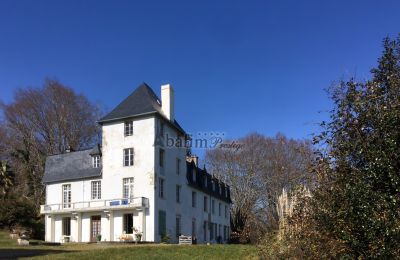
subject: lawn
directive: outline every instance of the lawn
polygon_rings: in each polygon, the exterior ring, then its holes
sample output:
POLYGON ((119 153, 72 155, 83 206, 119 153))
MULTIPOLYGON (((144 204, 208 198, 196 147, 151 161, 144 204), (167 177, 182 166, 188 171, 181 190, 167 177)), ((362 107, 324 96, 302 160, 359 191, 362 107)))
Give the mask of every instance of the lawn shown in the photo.
POLYGON ((71 258, 76 259, 165 259, 258 259, 257 249, 255 246, 243 245, 180 245, 170 245, 164 244, 160 245, 156 244, 145 245, 125 244, 82 244, 84 243, 76 244, 72 243, 59 246, 44 246, 40 245, 34 246, 18 246, 15 240, 10 240, 6 231, 0 231, 0 259, 7 258, 21 258, 25 257, 33 259, 67 259, 71 258))

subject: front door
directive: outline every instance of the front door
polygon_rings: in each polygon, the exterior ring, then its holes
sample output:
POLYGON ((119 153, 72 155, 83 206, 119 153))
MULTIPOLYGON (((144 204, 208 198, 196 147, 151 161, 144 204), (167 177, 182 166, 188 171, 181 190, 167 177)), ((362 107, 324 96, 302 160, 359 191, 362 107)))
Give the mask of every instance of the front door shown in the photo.
POLYGON ((97 235, 101 235, 101 216, 92 216, 91 219, 91 242, 95 242, 96 240, 97 235))

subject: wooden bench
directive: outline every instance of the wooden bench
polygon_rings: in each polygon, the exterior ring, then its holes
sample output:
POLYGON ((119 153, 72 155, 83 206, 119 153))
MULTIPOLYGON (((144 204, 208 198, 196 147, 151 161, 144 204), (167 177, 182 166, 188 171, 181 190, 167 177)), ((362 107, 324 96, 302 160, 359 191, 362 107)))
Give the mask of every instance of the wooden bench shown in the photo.
POLYGON ((191 245, 193 241, 192 242, 192 237, 190 236, 185 236, 181 235, 180 237, 179 235, 179 245, 191 245))

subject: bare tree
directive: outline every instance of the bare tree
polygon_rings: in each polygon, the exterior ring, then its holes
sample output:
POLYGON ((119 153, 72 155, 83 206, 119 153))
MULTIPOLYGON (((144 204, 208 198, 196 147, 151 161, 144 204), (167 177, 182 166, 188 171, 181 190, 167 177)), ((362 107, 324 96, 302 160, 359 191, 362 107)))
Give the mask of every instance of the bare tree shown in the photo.
POLYGON ((100 130, 96 122, 99 117, 99 109, 84 96, 76 93, 70 88, 55 80, 46 80, 41 88, 32 88, 20 89, 15 92, 14 99, 12 103, 2 105, 4 120, 1 125, 2 140, 0 142, 2 148, 1 155, 6 157, 16 176, 16 182, 18 190, 22 195, 30 198, 38 208, 44 197, 44 189, 41 181, 43 175, 46 156, 52 154, 63 153, 68 145, 76 149, 80 149, 91 146, 99 140, 100 130))
POLYGON ((212 173, 216 175, 230 185, 231 189, 231 195, 233 202, 233 206, 231 210, 233 234, 238 235, 237 239, 241 242, 257 241, 268 231, 277 229, 279 221, 277 210, 278 198, 284 188, 290 191, 297 185, 310 183, 310 175, 308 169, 313 153, 311 148, 311 144, 307 141, 300 141, 287 138, 280 133, 274 138, 269 138, 259 134, 253 133, 239 140, 243 145, 242 149, 237 150, 233 149, 226 149, 218 148, 213 150, 207 151, 206 156, 207 164, 212 173))

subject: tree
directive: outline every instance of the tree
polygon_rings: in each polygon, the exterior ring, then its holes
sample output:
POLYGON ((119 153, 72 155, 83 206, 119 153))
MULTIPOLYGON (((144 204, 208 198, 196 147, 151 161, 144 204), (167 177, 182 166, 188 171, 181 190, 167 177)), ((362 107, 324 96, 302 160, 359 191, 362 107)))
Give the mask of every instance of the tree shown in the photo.
POLYGON ((353 258, 379 258, 388 259, 400 257, 400 39, 394 40, 387 38, 383 42, 384 51, 377 68, 372 69, 372 79, 366 82, 361 82, 351 79, 330 90, 331 97, 335 105, 328 123, 323 123, 325 130, 315 138, 316 143, 326 145, 326 150, 321 151, 314 168, 319 180, 318 187, 314 190, 312 198, 302 207, 297 208, 298 216, 293 223, 307 228, 299 229, 295 236, 294 247, 302 250, 306 257, 320 257, 323 253, 327 258, 347 256, 353 258))
POLYGON ((277 208, 278 198, 284 188, 289 190, 300 184, 310 183, 308 168, 311 162, 312 154, 310 142, 289 139, 279 133, 275 138, 269 138, 259 134, 254 133, 238 140, 243 146, 240 150, 219 148, 213 150, 207 151, 206 156, 207 166, 213 174, 217 176, 230 186, 233 203, 231 211, 232 235, 236 235, 237 242, 256 242, 266 234, 264 233, 278 228, 278 215, 277 208))
POLYGON ((15 92, 14 101, 8 104, 3 104, 2 109, 5 121, 1 123, 0 132, 5 138, 0 141, 0 145, 3 147, 1 156, 7 159, 14 174, 16 187, 14 192, 29 199, 34 206, 35 214, 39 214, 39 205, 44 202, 44 187, 42 183, 42 177, 44 172, 45 160, 48 155, 63 153, 68 146, 78 150, 92 146, 99 141, 100 130, 96 122, 99 117, 99 109, 84 96, 76 93, 70 88, 55 80, 46 80, 41 88, 30 88, 20 89, 15 92))

